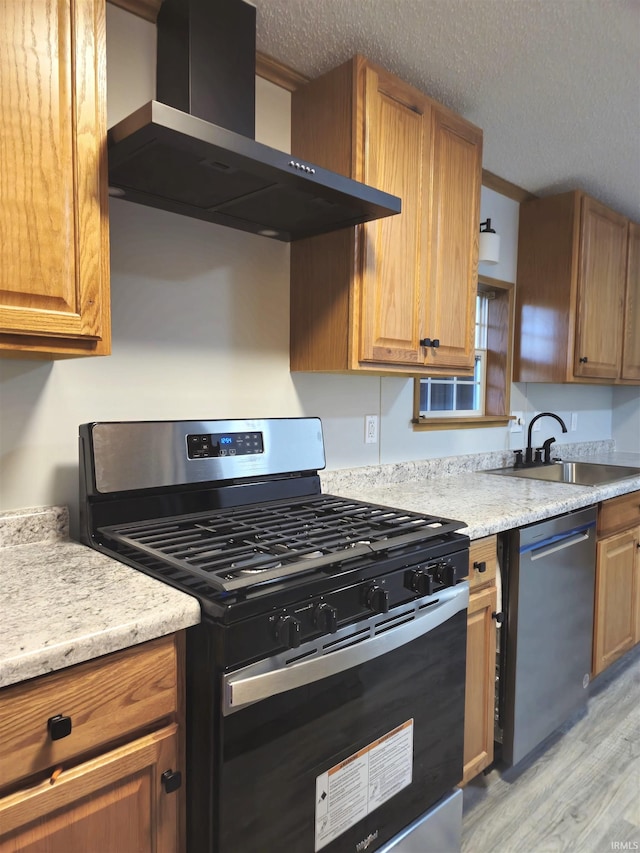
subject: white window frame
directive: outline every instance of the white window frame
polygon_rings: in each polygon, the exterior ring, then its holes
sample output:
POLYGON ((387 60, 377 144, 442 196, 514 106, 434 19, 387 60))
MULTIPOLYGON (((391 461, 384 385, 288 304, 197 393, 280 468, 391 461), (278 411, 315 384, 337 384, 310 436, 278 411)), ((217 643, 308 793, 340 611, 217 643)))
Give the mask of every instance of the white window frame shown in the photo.
POLYGON ((490 293, 479 291, 476 298, 475 345, 475 367, 479 367, 479 371, 474 370, 473 376, 432 376, 420 378, 420 400, 419 417, 424 420, 439 418, 476 418, 484 416, 485 410, 486 366, 487 343, 488 302, 491 297, 490 293), (447 386, 452 389, 451 399, 453 408, 449 409, 422 409, 422 390, 426 386, 429 407, 432 387, 447 386), (460 385, 468 387, 472 385, 477 387, 477 407, 472 409, 456 409, 457 390, 460 385))

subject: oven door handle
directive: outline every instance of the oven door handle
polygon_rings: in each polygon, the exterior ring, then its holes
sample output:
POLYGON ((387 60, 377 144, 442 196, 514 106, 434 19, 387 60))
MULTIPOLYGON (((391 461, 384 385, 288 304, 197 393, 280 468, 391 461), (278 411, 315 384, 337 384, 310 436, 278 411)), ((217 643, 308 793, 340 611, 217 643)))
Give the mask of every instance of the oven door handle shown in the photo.
MULTIPOLYGON (((313 683, 340 673, 397 649, 436 628, 467 607, 469 598, 468 583, 464 582, 441 593, 438 602, 418 613, 414 618, 368 638, 356 642, 352 645, 289 665, 256 672, 273 665, 272 660, 261 661, 236 672, 223 676, 223 715, 228 715, 249 705, 296 688, 313 683)), ((301 646, 296 652, 304 652, 301 646)))

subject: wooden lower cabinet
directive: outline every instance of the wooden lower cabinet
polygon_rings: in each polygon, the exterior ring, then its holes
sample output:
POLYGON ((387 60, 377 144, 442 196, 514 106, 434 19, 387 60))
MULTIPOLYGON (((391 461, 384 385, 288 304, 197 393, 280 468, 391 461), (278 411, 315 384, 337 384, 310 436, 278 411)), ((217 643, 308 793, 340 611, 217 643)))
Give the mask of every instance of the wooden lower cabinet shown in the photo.
POLYGON ((0 695, 0 853, 86 853, 93 851, 104 853, 175 853, 184 849, 184 771, 183 636, 179 633, 5 688, 0 695), (52 719, 67 721, 60 738, 51 723, 52 719))
POLYGON ((640 641, 640 490, 601 502, 598 509, 597 530, 596 582, 595 588, 592 675, 596 676, 640 641))
POLYGON ((178 761, 178 727, 174 724, 62 773, 52 786, 48 778, 26 791, 21 791, 0 800, 0 853, 23 851, 31 853, 86 853, 93 850, 103 853, 126 853, 130 851, 153 851, 157 853, 173 853, 179 849, 177 810, 177 796, 164 792, 161 777, 166 768, 176 768, 178 761))
POLYGON ((597 675, 631 648, 640 640, 638 618, 640 595, 640 526, 605 538, 597 543, 597 562, 594 619, 593 674, 597 675))
POLYGON ((468 612, 466 690, 465 695, 465 716, 463 786, 493 762, 496 646, 496 624, 495 619, 497 607, 496 568, 496 536, 491 536, 471 543, 469 579, 470 583, 470 598, 468 612))

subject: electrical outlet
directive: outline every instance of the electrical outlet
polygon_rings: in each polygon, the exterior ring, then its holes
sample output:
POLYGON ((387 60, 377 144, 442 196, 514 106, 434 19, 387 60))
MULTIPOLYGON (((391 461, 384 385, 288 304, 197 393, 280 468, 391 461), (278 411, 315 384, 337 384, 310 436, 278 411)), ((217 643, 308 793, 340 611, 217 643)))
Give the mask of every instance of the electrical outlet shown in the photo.
MULTIPOLYGON (((541 430, 541 424, 540 420, 538 420, 534 423, 532 431, 537 432, 541 430)), ((536 411, 533 415, 532 418, 541 413, 536 411)))
POLYGON ((574 432, 577 431, 578 425, 578 416, 577 412, 573 412, 571 413, 570 422, 570 431, 574 432))
POLYGON ((512 412, 511 415, 512 420, 511 421, 510 429, 512 433, 522 433, 524 424, 524 413, 520 411, 521 412, 512 412))
POLYGON ((370 444, 374 444, 378 442, 378 415, 365 415, 365 443, 370 444))

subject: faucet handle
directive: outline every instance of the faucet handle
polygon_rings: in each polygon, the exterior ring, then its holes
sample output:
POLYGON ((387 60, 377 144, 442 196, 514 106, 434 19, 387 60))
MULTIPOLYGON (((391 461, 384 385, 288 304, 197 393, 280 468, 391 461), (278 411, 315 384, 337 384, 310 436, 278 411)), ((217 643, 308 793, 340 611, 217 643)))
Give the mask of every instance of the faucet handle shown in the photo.
POLYGON ((556 441, 555 437, 551 437, 544 442, 542 446, 542 450, 544 451, 544 463, 551 463, 551 445, 556 441))
POLYGON ((542 464, 543 460, 543 449, 541 448, 537 448, 536 447, 535 452, 534 464, 542 464))
POLYGON ((513 468, 519 468, 523 467, 523 450, 514 450, 515 459, 513 468))

